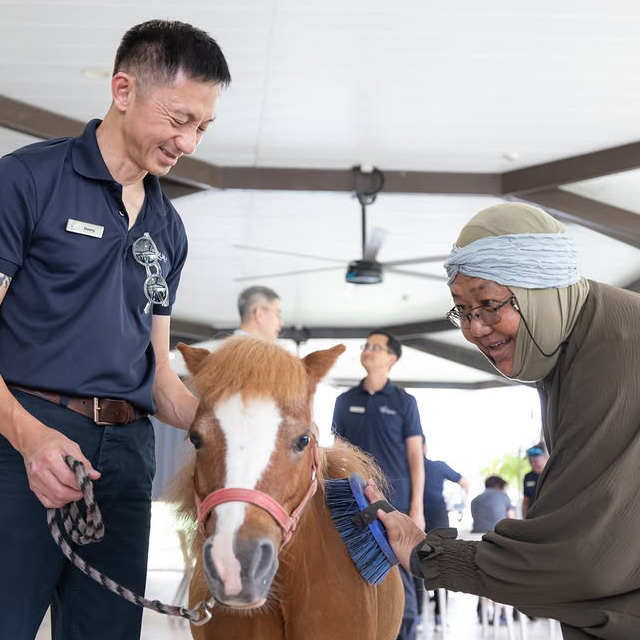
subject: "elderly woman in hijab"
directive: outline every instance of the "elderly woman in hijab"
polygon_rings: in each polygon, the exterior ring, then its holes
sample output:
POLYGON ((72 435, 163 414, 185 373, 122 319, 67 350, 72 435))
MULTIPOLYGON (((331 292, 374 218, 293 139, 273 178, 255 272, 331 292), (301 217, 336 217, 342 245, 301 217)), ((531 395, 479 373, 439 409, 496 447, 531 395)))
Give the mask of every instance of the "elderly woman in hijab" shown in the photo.
MULTIPOLYGON (((504 519, 479 542, 456 540, 456 529, 433 530, 426 536, 403 514, 378 512, 400 561, 425 582, 427 587, 467 592, 512 605, 529 615, 559 619, 565 640, 607 639, 614 640, 639 640, 640 631, 640 295, 582 278, 577 273, 574 244, 560 223, 538 208, 509 202, 482 210, 464 227, 445 266, 455 307, 447 315, 473 344, 508 378, 536 383, 541 398, 544 435, 551 455, 539 482, 538 497, 526 520, 504 519)), ((371 501, 383 497, 371 482, 366 491, 371 501)), ((458 409, 457 420, 466 418, 458 409)))

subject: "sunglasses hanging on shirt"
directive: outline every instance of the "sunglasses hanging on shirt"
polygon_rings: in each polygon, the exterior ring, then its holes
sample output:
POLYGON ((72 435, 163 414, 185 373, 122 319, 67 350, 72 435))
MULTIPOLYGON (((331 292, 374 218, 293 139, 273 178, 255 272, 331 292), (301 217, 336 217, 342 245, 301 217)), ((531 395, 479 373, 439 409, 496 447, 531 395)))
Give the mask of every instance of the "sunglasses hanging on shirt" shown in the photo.
POLYGON ((132 252, 135 260, 145 268, 147 276, 143 285, 143 289, 147 302, 144 308, 144 313, 149 314, 152 304, 159 304, 166 307, 169 303, 169 290, 167 282, 161 274, 161 270, 159 262, 160 258, 160 252, 147 231, 143 236, 135 241, 132 246, 132 252))

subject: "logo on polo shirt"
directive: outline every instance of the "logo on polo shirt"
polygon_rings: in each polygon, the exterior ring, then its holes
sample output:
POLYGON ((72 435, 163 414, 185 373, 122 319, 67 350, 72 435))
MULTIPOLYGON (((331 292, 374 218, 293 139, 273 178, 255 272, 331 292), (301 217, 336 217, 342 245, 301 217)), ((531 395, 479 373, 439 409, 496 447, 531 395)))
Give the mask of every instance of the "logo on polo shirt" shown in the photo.
POLYGON ((379 408, 380 413, 382 413, 388 415, 396 415, 397 412, 394 410, 385 405, 384 405, 379 408))

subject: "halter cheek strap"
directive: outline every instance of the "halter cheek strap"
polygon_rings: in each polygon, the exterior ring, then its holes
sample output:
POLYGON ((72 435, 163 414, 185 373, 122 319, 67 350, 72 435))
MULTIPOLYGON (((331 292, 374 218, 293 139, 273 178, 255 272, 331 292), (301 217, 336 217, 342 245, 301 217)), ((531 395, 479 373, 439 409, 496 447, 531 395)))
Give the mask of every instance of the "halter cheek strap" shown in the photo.
POLYGON ((300 516, 306 505, 316 492, 318 483, 317 478, 317 471, 319 462, 316 439, 312 439, 312 481, 300 503, 290 514, 272 497, 258 490, 242 488, 225 488, 214 491, 201 500, 197 494, 195 498, 198 518, 199 530, 203 538, 206 538, 205 523, 210 512, 219 504, 230 502, 244 502, 256 505, 269 513, 282 529, 284 535, 281 547, 288 543, 297 527, 300 516))

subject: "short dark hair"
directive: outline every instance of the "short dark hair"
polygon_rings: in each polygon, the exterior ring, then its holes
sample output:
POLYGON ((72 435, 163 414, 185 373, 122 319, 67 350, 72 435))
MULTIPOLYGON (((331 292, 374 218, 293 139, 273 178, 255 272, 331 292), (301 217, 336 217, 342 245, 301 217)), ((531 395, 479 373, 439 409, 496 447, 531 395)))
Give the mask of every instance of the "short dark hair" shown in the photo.
POLYGON ((496 489, 503 490, 508 483, 501 477, 496 475, 493 475, 486 478, 485 483, 485 488, 488 489, 492 488, 496 489))
POLYGON ((268 302, 272 302, 273 300, 280 299, 277 293, 273 290, 264 286, 252 286, 240 292, 238 299, 238 309, 241 320, 244 321, 250 312, 255 306, 258 301, 262 299, 268 302))
POLYGON ((215 83, 226 87, 230 82, 231 78, 225 57, 217 43, 205 32, 189 24, 177 21, 151 20, 130 28, 123 37, 116 53, 113 75, 122 71, 137 74, 142 85, 171 83, 179 70, 183 70, 192 80, 215 83))
POLYGON ((390 333, 384 330, 373 330, 368 334, 367 339, 373 335, 384 335, 387 339, 387 347, 396 355, 398 360, 401 358, 402 352, 402 346, 399 340, 394 336, 390 333))

